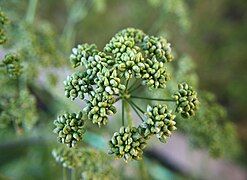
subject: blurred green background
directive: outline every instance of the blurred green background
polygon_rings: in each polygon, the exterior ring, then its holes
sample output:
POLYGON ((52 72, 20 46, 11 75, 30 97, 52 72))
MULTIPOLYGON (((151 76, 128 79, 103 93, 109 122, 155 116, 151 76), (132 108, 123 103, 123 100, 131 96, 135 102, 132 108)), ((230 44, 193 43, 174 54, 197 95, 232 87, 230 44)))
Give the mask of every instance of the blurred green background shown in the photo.
MULTIPOLYGON (((188 58, 187 67, 190 62, 192 67, 186 73, 195 77, 195 84, 203 96, 203 91, 208 91, 214 94, 216 98, 211 101, 216 104, 212 109, 220 107, 225 115, 213 115, 219 124, 212 131, 217 132, 217 128, 227 119, 231 127, 235 127, 236 138, 232 146, 239 146, 239 153, 230 159, 237 166, 242 166, 245 172, 247 161, 247 149, 246 112, 247 96, 243 94, 247 91, 247 58, 247 20, 247 3, 243 0, 210 0, 206 1, 198 0, 67 0, 58 1, 45 0, 0 0, 1 11, 5 13, 10 22, 6 25, 7 42, 1 49, 1 56, 10 50, 20 50, 25 66, 25 81, 24 85, 36 100, 36 110, 37 122, 31 130, 20 138, 10 125, 1 129, 0 162, 0 178, 21 179, 50 179, 61 172, 61 168, 52 161, 50 149, 56 145, 56 138, 52 136, 53 120, 59 112, 70 109, 79 108, 73 103, 69 103, 63 96, 62 82, 71 70, 68 58, 72 47, 80 43, 96 43, 100 50, 118 30, 128 27, 134 27, 152 35, 163 35, 171 42, 176 61, 173 73, 178 75, 179 61, 184 58, 188 58)), ((204 149, 214 149, 203 140, 202 146, 193 136, 202 136, 206 138, 207 131, 203 130, 198 132, 191 131, 192 128, 182 124, 181 128, 186 136, 194 138, 198 147, 204 149)), ((162 174, 158 177, 166 177, 170 180, 178 171, 172 171, 170 166, 158 163, 154 160, 147 159, 147 164, 158 164, 154 172, 162 174)), ((1 87, 1 103, 13 87, 1 73, 0 81, 1 87)), ((231 151, 231 143, 224 142, 218 146, 221 151, 231 151)), ((222 130, 214 142, 224 141, 224 133, 231 132, 222 130)), ((193 128, 198 128, 204 123, 197 123, 193 128)), ((151 173, 150 179, 158 179, 155 175, 151 173)), ((204 100, 209 102, 207 107, 213 106, 210 100, 204 100)), ((0 106, 0 114, 6 110, 0 106)), ((227 153, 221 159, 228 159, 227 153)), ((133 168, 136 168, 136 164, 132 164, 133 168)), ((188 177, 193 176, 189 173, 188 177)))

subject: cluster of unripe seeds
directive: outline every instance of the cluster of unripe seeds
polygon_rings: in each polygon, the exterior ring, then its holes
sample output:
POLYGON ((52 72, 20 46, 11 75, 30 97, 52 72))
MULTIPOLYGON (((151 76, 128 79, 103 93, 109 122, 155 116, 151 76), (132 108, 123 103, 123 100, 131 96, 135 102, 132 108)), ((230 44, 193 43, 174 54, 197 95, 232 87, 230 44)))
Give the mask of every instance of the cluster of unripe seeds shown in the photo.
POLYGON ((121 127, 119 131, 120 132, 115 132, 109 143, 110 147, 109 153, 112 154, 114 154, 117 158, 121 158, 123 157, 125 161, 132 160, 130 159, 134 159, 136 160, 141 159, 143 153, 143 149, 144 149, 146 145, 146 141, 144 137, 142 136, 137 128, 128 126, 129 127, 121 127))
POLYGON ((85 115, 81 112, 77 113, 66 113, 58 117, 54 122, 54 123, 56 127, 54 130, 54 133, 58 134, 57 141, 65 144, 69 147, 74 147, 77 143, 78 142, 82 140, 82 137, 85 132, 84 125, 85 115))
POLYGON ((61 147, 61 148, 54 149, 52 152, 53 157, 55 158, 56 162, 60 163, 63 167, 71 169, 77 168, 77 167, 81 166, 81 162, 82 154, 78 149, 70 149, 61 147))
POLYGON ((86 77, 86 73, 84 72, 77 72, 69 76, 68 76, 66 81, 64 81, 65 89, 65 96, 70 99, 73 100, 78 97, 81 99, 84 99, 84 95, 89 92, 93 90, 92 85, 91 86, 86 77))
MULTIPOLYGON (((116 102, 120 100, 128 102, 134 110, 140 110, 142 115, 138 114, 143 121, 139 126, 135 127, 130 125, 126 126, 123 124, 119 131, 114 134, 109 143, 110 147, 109 153, 114 154, 116 158, 122 158, 126 161, 133 159, 140 159, 149 138, 154 135, 162 142, 166 142, 172 131, 176 130, 175 114, 164 104, 157 104, 154 106, 148 106, 146 112, 132 104, 131 93, 134 89, 129 88, 129 81, 133 79, 142 86, 152 90, 165 88, 170 76, 167 70, 166 64, 173 60, 170 44, 162 37, 149 36, 140 30, 132 28, 127 28, 117 33, 106 45, 102 51, 98 50, 96 45, 82 44, 72 49, 70 60, 74 68, 81 66, 83 70, 79 70, 67 78, 65 82, 65 96, 73 100, 78 97, 87 103, 79 116, 75 114, 66 114, 58 117, 54 124, 58 127, 54 130, 58 135, 59 142, 66 143, 69 147, 73 147, 81 139, 84 132, 83 122, 87 119, 100 126, 107 124, 109 117, 118 111, 115 105, 116 102)), ((169 101, 177 103, 176 112, 181 113, 182 117, 186 117, 193 116, 198 105, 196 92, 189 86, 185 83, 179 84, 179 89, 169 101)), ((124 117, 121 121, 124 122, 124 117)))
POLYGON ((147 107, 147 111, 145 114, 146 117, 144 123, 140 126, 145 129, 144 134, 145 137, 153 134, 157 136, 161 142, 166 142, 167 138, 171 136, 172 131, 176 130, 175 124, 177 123, 174 120, 176 116, 175 116, 170 109, 169 111, 167 107, 168 106, 159 104, 160 105, 153 106, 149 106, 147 107))
POLYGON ((6 27, 4 27, 8 21, 7 17, 5 15, 1 10, 0 12, 0 44, 4 44, 7 40, 6 34, 4 28, 6 27))
POLYGON ((60 147, 53 150, 52 154, 57 163, 61 165, 65 168, 72 169, 70 170, 75 169, 80 170, 80 174, 81 178, 79 179, 99 179, 99 177, 102 179, 112 179, 116 178, 115 174, 112 168, 112 166, 109 162, 109 158, 106 158, 103 153, 104 152, 98 151, 95 150, 95 149, 87 147, 82 149, 74 148, 70 148, 60 147))
POLYGON ((10 54, 6 54, 3 60, 3 64, 5 65, 7 73, 11 78, 16 78, 21 74, 22 68, 22 67, 19 56, 18 55, 13 53, 8 53, 10 54))
POLYGON ((173 96, 173 97, 176 101, 177 106, 176 111, 177 112, 182 114, 180 115, 184 118, 188 118, 191 116, 195 115, 195 113, 198 108, 199 102, 197 96, 197 92, 193 90, 193 88, 186 83, 180 83, 182 84, 178 84, 178 90, 173 96))

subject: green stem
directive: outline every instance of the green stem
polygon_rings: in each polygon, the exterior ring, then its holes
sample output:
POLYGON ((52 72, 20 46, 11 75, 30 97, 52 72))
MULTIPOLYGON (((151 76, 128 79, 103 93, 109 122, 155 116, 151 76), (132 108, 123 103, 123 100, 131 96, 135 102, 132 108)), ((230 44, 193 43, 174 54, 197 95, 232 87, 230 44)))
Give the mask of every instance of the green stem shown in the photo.
POLYGON ((128 100, 128 102, 132 108, 136 113, 143 122, 144 120, 143 119, 137 110, 134 106, 135 105, 131 104, 128 100))
POLYGON ((128 90, 130 91, 136 84, 137 80, 135 80, 133 84, 132 84, 128 90))
POLYGON ((127 91, 130 78, 128 78, 125 86, 126 87, 125 92, 127 91))
POLYGON ((169 101, 174 102, 177 100, 170 99, 166 99, 154 98, 142 97, 136 96, 132 96, 129 98, 138 99, 142 99, 149 100, 162 101, 169 101))
POLYGON ((133 122, 132 121, 132 117, 130 108, 128 103, 125 101, 126 112, 127 114, 128 125, 131 126, 132 126, 133 122))
POLYGON ((124 122, 124 112, 125 114, 124 109, 124 100, 122 98, 122 125, 123 127, 125 123, 124 122))
POLYGON ((77 173, 75 168, 72 172, 72 180, 76 180, 77 178, 77 173))
POLYGON ((144 160, 140 160, 142 161, 139 161, 139 165, 140 175, 142 180, 146 180, 150 179, 147 169, 147 167, 145 165, 144 160))
POLYGON ((142 86, 141 82, 140 84, 131 90, 130 89, 130 93, 136 90, 142 86))
POLYGON ((71 47, 74 42, 75 42, 76 34, 76 30, 75 26, 78 25, 76 24, 83 20, 88 13, 88 9, 92 6, 91 3, 88 7, 87 4, 91 1, 87 0, 83 0, 85 1, 75 1, 75 3, 71 5, 69 9, 68 10, 69 12, 66 24, 65 24, 62 35, 62 38, 65 42, 66 47, 71 47))
POLYGON ((64 166, 62 172, 63 170, 63 178, 62 176, 63 180, 67 180, 67 171, 66 173, 67 170, 64 166))
POLYGON ((28 9, 27 8, 26 18, 26 22, 29 22, 27 23, 32 24, 34 22, 35 14, 37 6, 38 0, 29 0, 28 9))
MULTIPOLYGON (((15 93, 15 98, 17 101, 20 97, 20 93, 21 89, 20 84, 20 77, 18 77, 15 79, 16 93, 15 91, 16 95, 15 93)), ((15 130, 18 135, 21 135, 22 133, 22 129, 19 125, 16 118, 15 120, 14 118, 14 124, 15 130)))
POLYGON ((130 103, 134 105, 132 106, 135 106, 138 110, 144 114, 145 112, 137 105, 131 100, 130 99, 130 103))

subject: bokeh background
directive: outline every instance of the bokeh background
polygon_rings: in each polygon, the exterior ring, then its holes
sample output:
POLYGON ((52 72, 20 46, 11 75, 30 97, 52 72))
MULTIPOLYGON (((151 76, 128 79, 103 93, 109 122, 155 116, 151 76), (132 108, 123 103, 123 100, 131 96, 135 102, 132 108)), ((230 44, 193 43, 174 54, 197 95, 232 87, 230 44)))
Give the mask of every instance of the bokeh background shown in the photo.
MULTIPOLYGON (((201 110, 196 117, 184 122, 180 122, 179 129, 171 138, 167 144, 161 144, 153 140, 152 144, 145 154, 144 165, 140 165, 135 162, 127 165, 119 163, 118 169, 112 169, 123 179, 237 179, 247 179, 246 167, 247 163, 247 133, 246 128, 247 80, 247 50, 247 4, 245 0, 210 0, 206 1, 198 0, 65 0, 58 1, 51 0, 0 0, 1 11, 8 17, 9 21, 5 27, 7 41, 5 45, 0 47, 1 60, 7 52, 19 52, 24 68, 23 77, 18 80, 20 89, 24 89, 20 99, 12 96, 16 88, 15 81, 8 79, 4 70, 0 71, 0 136, 0 179, 62 179, 62 168, 56 163, 51 154, 52 148, 57 146, 56 139, 52 133, 53 121, 59 112, 74 109, 80 110, 80 102, 74 103, 64 97, 63 86, 63 80, 73 71, 69 62, 70 49, 80 43, 95 43, 101 50, 115 33, 124 28, 129 27, 138 28, 149 34, 166 37, 171 44, 175 58, 175 64, 171 67, 175 80, 187 80, 196 87, 201 97, 201 110), (7 120, 12 118, 17 119, 21 127, 17 127, 7 120), (13 99, 10 104, 8 99, 13 99)), ((93 147, 104 151, 107 139, 96 133, 100 130, 91 127, 92 134, 87 135, 85 141, 93 147)), ((109 129, 104 129, 99 131, 103 133, 109 129)), ((171 83, 170 88, 174 87, 171 83)))

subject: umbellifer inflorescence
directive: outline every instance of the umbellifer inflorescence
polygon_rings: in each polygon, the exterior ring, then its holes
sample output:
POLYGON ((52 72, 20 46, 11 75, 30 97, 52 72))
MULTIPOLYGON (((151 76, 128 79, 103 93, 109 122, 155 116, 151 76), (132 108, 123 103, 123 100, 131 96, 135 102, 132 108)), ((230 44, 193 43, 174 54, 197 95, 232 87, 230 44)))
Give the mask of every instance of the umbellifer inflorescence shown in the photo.
POLYGON ((70 57, 71 65, 78 70, 64 81, 65 89, 65 96, 73 100, 79 98, 87 103, 81 111, 79 116, 75 114, 72 116, 59 116, 55 122, 56 128, 55 132, 59 135, 59 142, 67 144, 70 147, 74 147, 82 138, 83 132, 76 133, 77 128, 79 131, 86 120, 90 121, 100 127, 107 124, 110 116, 114 115, 118 111, 122 111, 122 123, 119 131, 115 132, 109 142, 109 153, 114 154, 116 158, 123 158, 126 162, 133 159, 137 160, 141 158, 145 147, 149 138, 154 135, 162 142, 166 142, 176 128, 175 113, 180 114, 184 119, 194 115, 199 103, 196 92, 185 82, 178 84, 178 88, 170 98, 166 99, 157 99, 150 97, 133 96, 133 92, 142 87, 154 91, 157 89, 165 89, 170 76, 166 64, 173 60, 173 56, 171 52, 171 46, 164 37, 149 36, 139 29, 128 28, 118 32, 105 46, 103 51, 98 50, 97 45, 82 44, 72 49, 72 53, 70 57), (125 126, 125 106, 130 106, 135 111, 142 121, 138 126, 134 126, 132 122, 125 126), (153 101, 162 101, 174 103, 176 107, 175 110, 170 109, 164 102, 156 104, 152 106, 148 106, 146 111, 142 110, 138 104, 136 104, 135 99, 141 99, 153 101), (73 117, 77 120, 73 125, 73 133, 63 131, 66 125, 71 129, 70 122, 73 117), (116 101, 122 101, 122 108, 117 108, 116 101), (79 135, 74 138, 74 133, 79 135), (82 69, 77 68, 82 66, 82 69))

